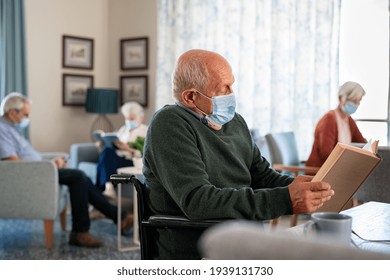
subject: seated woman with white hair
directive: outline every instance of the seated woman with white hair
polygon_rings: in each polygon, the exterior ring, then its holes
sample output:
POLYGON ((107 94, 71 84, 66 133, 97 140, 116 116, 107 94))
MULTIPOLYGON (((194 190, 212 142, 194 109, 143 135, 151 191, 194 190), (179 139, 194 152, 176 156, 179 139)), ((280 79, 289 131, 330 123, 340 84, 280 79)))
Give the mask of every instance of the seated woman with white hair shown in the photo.
POLYGON ((124 118, 125 124, 115 133, 119 140, 113 141, 113 147, 104 147, 99 157, 97 172, 97 177, 96 184, 100 189, 105 190, 105 185, 110 179, 110 175, 117 173, 117 168, 124 167, 133 166, 133 162, 130 158, 140 152, 139 151, 129 146, 128 142, 135 142, 138 137, 145 137, 147 132, 147 125, 143 124, 144 116, 144 108, 136 102, 126 102, 121 108, 121 112, 124 118))
POLYGON ((339 103, 337 108, 326 113, 319 121, 316 126, 314 134, 314 141, 311 153, 305 165, 321 167, 338 142, 349 144, 353 142, 356 143, 366 143, 367 141, 362 135, 356 123, 351 116, 358 108, 362 99, 365 94, 365 91, 361 85, 355 82, 349 81, 340 86, 338 94, 339 98, 339 103))

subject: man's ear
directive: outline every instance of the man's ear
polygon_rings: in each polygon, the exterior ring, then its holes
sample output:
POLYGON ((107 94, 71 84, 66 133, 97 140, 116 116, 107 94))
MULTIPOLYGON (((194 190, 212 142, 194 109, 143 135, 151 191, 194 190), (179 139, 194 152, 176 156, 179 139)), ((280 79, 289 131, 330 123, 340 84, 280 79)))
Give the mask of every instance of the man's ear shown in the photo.
POLYGON ((9 110, 7 114, 10 119, 13 120, 15 120, 13 119, 17 116, 18 112, 16 109, 13 109, 9 110))
POLYGON ((196 106, 194 102, 195 102, 196 98, 196 90, 192 89, 187 89, 182 92, 182 101, 183 105, 184 105, 189 108, 195 108, 196 106))

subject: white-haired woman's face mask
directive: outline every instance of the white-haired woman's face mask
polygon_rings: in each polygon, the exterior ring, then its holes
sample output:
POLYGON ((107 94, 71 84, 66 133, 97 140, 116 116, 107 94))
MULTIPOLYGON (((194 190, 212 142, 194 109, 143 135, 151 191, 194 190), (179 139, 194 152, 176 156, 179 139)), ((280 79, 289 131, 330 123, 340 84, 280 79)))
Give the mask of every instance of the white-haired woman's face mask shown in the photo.
POLYGON ((355 113, 359 106, 362 99, 362 96, 352 99, 348 99, 341 103, 341 109, 345 114, 349 115, 353 115, 351 114, 355 113))
POLYGON ((128 115, 125 120, 125 125, 127 130, 131 130, 136 128, 140 126, 143 120, 143 117, 138 115, 132 114, 128 115))

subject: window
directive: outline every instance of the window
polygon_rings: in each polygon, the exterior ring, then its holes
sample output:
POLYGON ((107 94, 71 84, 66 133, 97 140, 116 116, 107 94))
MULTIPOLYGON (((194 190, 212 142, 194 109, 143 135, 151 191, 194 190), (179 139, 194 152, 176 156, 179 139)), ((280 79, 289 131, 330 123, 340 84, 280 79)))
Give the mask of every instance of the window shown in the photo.
POLYGON ((341 10, 340 43, 340 61, 339 79, 341 84, 349 80, 360 83, 366 91, 366 96, 364 97, 358 110, 353 116, 356 120, 359 127, 364 136, 368 139, 380 139, 380 145, 389 145, 389 114, 388 110, 389 104, 389 13, 388 9, 389 5, 389 0, 343 0, 341 10))

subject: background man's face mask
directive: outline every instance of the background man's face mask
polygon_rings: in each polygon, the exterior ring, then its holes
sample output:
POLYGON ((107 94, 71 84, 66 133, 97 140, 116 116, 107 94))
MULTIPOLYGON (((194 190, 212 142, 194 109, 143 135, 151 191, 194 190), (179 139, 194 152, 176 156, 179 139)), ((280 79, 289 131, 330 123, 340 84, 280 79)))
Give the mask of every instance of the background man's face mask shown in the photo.
POLYGON ((19 129, 23 129, 27 127, 28 127, 29 123, 30 123, 30 119, 28 118, 24 118, 20 121, 22 122, 17 123, 16 126, 19 129))

